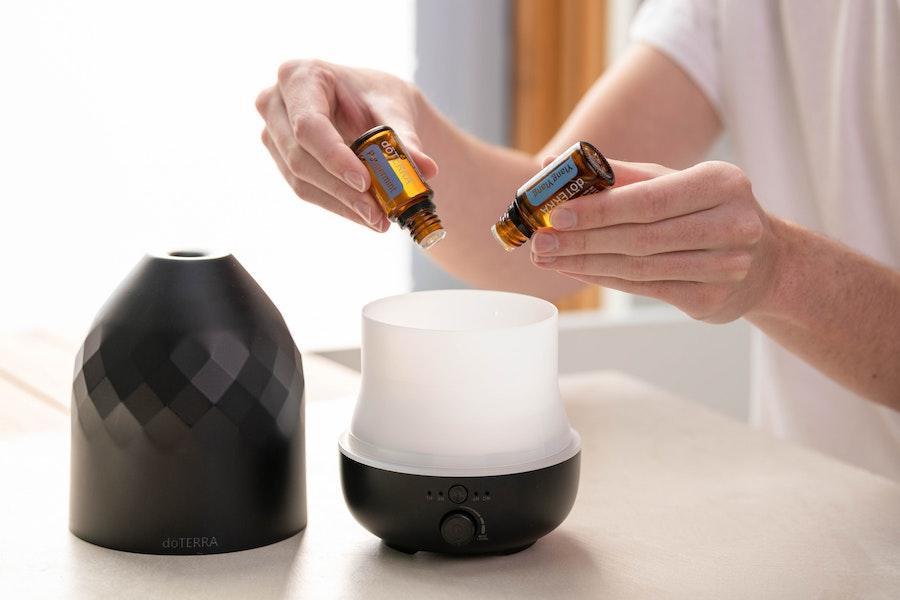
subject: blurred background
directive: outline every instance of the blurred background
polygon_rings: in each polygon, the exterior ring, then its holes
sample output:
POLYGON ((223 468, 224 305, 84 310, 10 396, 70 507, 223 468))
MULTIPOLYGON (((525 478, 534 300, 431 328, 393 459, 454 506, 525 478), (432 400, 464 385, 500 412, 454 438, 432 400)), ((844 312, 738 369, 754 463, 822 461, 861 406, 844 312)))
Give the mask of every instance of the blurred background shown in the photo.
MULTIPOLYGON (((279 306, 302 350, 319 352, 351 366, 358 365, 359 311, 366 301, 411 290, 461 286, 429 262, 397 227, 381 236, 295 199, 258 139, 263 125, 253 106, 256 93, 274 82, 278 65, 291 58, 312 57, 383 70, 416 81, 428 97, 459 126, 489 141, 534 152, 546 142, 590 84, 628 45, 627 30, 640 0, 393 0, 389 4, 350 0, 327 2, 265 0, 249 3, 30 0, 0 5, 0 61, 5 89, 0 101, 0 267, 3 275, 0 332, 44 332, 79 340, 106 298, 146 251, 179 248, 225 249, 234 253, 279 306)), ((618 368, 743 420, 748 396, 750 337, 743 321, 722 327, 695 323, 668 306, 598 289, 561 302, 561 372, 618 368)))

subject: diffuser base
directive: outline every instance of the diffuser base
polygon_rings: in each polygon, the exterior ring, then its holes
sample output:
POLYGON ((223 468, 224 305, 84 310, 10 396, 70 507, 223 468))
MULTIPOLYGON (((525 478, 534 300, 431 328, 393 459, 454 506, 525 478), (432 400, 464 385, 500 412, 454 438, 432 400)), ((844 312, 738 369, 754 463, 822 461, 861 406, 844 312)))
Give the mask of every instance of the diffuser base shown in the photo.
POLYGON ((254 549, 277 543, 292 537, 304 531, 305 527, 270 538, 249 540, 243 542, 228 544, 219 542, 220 536, 193 536, 171 537, 164 539, 160 544, 130 543, 84 535, 70 528, 71 533, 83 541, 102 547, 114 550, 139 554, 158 555, 204 555, 228 553, 254 549))
POLYGON ((498 476, 452 477, 405 474, 365 465, 341 453, 341 474, 345 499, 354 517, 368 530, 383 540, 390 547, 410 554, 420 551, 467 555, 508 554, 523 550, 561 524, 573 506, 577 492, 580 466, 580 452, 566 461, 542 469, 498 476))
MULTIPOLYGON (((515 554, 528 549, 536 542, 532 542, 519 547, 512 548, 507 550, 495 552, 494 554, 504 556, 515 554)), ((383 542, 385 546, 399 552, 410 555, 416 554, 419 550, 415 548, 410 548, 394 545, 387 542, 383 542)))

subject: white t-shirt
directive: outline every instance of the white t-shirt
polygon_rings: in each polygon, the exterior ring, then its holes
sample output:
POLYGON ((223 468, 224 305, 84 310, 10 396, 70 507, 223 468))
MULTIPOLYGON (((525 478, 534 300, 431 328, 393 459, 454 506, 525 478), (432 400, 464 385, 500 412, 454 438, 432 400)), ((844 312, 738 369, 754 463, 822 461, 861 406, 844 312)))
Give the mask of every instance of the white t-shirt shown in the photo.
MULTIPOLYGON (((900 268, 900 2, 893 0, 647 0, 638 13, 631 32, 632 39, 652 45, 668 55, 692 77, 718 111, 728 133, 736 161, 750 177, 757 199, 769 212, 825 234, 895 269, 900 268)), ((795 440, 900 482, 900 413, 868 401, 847 390, 761 334, 755 331, 751 415, 754 422, 782 437, 795 440)))

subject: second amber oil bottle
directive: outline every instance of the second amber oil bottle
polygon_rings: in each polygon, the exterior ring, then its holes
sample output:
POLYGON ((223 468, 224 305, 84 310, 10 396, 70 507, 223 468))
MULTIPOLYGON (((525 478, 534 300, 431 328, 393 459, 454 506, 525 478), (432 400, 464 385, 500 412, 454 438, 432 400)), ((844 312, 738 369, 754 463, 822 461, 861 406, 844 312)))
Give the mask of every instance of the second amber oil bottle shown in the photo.
POLYGON ((442 240, 446 235, 433 202, 433 190, 427 185, 392 128, 382 125, 365 132, 349 146, 369 170, 372 181, 370 190, 390 220, 407 229, 416 243, 426 250, 442 240))
POLYGON ((523 245, 537 229, 551 227, 550 214, 555 207, 570 199, 598 192, 613 186, 615 181, 613 170, 603 155, 590 143, 581 141, 573 145, 519 188, 513 201, 506 212, 491 229, 496 240, 508 251, 523 245))

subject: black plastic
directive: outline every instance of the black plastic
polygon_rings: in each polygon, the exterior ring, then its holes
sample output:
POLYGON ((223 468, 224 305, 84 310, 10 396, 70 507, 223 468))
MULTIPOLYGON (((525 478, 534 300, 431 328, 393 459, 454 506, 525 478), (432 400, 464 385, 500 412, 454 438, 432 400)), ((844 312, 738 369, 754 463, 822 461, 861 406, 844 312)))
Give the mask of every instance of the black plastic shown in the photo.
MULTIPOLYGON (((388 546, 406 552, 427 551, 451 554, 508 554, 526 548, 561 524, 571 510, 577 494, 580 466, 580 452, 568 460, 542 469, 506 475, 478 477, 440 477, 399 473, 365 465, 341 453, 341 471, 344 496, 351 513, 368 530, 385 541, 388 546), (465 500, 455 504, 450 491, 456 486, 464 486, 467 492, 465 500), (468 537, 468 522, 474 523, 475 535, 468 537)), ((460 494, 454 490, 453 497, 460 498, 460 494)))
POLYGON ((394 131, 392 128, 386 125, 378 125, 366 131, 348 145, 355 154, 363 142, 364 142, 374 135, 383 131, 394 131))
POLYGON ((410 206, 403 212, 397 216, 396 221, 399 223, 405 223, 416 213, 422 210, 431 211, 436 211, 436 206, 433 201, 426 197, 410 206))
POLYGON ((173 253, 173 258, 145 256, 99 313, 77 357, 72 406, 70 529, 77 536, 92 543, 121 550, 158 554, 188 554, 228 552, 269 544, 297 533, 306 526, 303 395, 304 383, 300 355, 278 310, 233 256, 204 257, 203 253, 173 253))
POLYGON ((447 514, 441 522, 440 529, 441 535, 444 541, 453 546, 461 546, 466 545, 474 541, 478 529, 474 517, 463 511, 455 511, 447 514))

